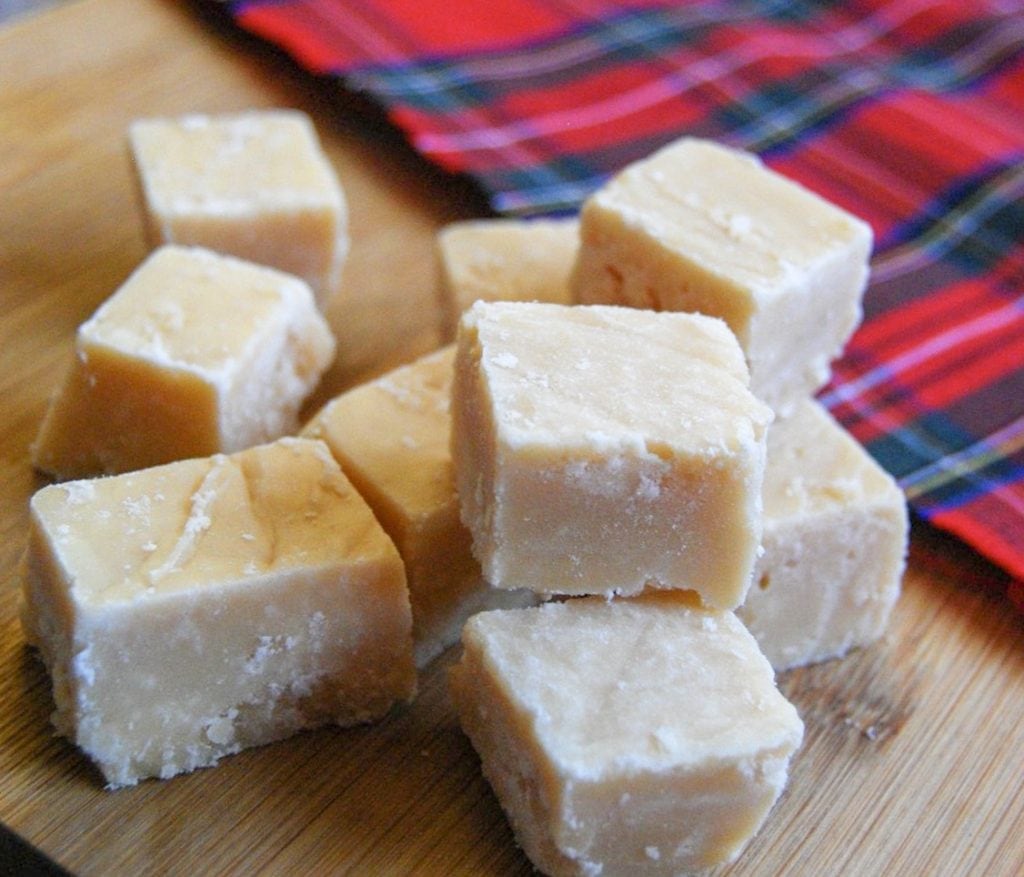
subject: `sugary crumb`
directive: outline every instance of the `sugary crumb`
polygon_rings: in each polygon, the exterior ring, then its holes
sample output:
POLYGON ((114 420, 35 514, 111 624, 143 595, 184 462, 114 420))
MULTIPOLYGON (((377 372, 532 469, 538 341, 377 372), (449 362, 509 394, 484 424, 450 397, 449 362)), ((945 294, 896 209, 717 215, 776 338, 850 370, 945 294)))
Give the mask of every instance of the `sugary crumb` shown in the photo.
POLYGON ((491 362, 495 365, 502 368, 515 368, 518 364, 519 360, 515 355, 508 351, 504 351, 492 358, 491 362))

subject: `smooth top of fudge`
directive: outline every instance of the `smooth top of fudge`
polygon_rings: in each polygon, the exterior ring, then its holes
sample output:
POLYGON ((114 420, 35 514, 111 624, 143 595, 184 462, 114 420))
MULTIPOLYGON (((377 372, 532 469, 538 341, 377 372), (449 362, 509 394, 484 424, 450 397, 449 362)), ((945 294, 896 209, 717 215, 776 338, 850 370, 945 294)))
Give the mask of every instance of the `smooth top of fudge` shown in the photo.
POLYGON ((287 110, 266 110, 219 116, 189 115, 173 119, 140 119, 130 126, 129 137, 138 162, 144 188, 154 209, 161 214, 245 215, 257 210, 288 209, 325 205, 340 207, 343 201, 337 178, 322 151, 311 120, 302 112, 287 110))
POLYGON ((879 466, 850 435, 840 428, 825 408, 813 399, 802 401, 790 416, 774 423, 768 433, 767 458, 763 488, 764 518, 773 520, 810 515, 832 508, 903 497, 893 478, 879 466))
POLYGON ((370 382, 352 389, 333 400, 304 428, 303 435, 321 439, 359 468, 392 507, 403 510, 411 516, 427 515, 456 503, 453 469, 450 451, 450 418, 448 413, 455 347, 446 347, 370 382))
POLYGON ((482 652, 492 674, 502 679, 514 706, 533 727, 539 742, 552 759, 580 778, 596 778, 611 772, 658 769, 719 759, 742 758, 769 744, 790 741, 797 746, 802 735, 802 724, 793 706, 776 690, 773 671, 750 634, 732 613, 700 608, 684 594, 663 592, 626 600, 585 598, 528 609, 480 613, 468 621, 462 637, 467 648, 482 652))
MULTIPOLYGON (((265 333, 286 315, 298 311, 309 317, 317 314, 312 293, 305 282, 285 273, 196 247, 169 245, 156 249, 78 331, 78 346, 91 344, 104 345, 132 356, 142 356, 160 365, 186 370, 213 380, 233 373, 242 362, 249 361, 264 339, 265 333)), ((321 343, 333 347, 333 340, 324 322, 315 317, 320 326, 321 343)))
POLYGON ((350 485, 323 442, 286 438, 232 455, 188 460, 117 476, 48 486, 34 495, 30 508, 52 540, 54 553, 73 578, 73 594, 78 602, 98 606, 152 599, 299 568, 331 566, 341 557, 372 561, 397 554, 360 494, 350 485))
POLYGON ((579 226, 577 218, 538 220, 528 221, 508 218, 466 221, 449 224, 438 233, 438 243, 448 281, 461 306, 466 307, 476 299, 491 300, 546 301, 565 304, 570 303, 569 278, 579 245, 579 226))
POLYGON ((503 439, 511 445, 557 444, 599 454, 627 451, 661 453, 681 442, 695 455, 719 456, 756 441, 761 427, 770 422, 773 413, 748 391, 748 370, 735 337, 721 320, 696 314, 657 312, 611 306, 566 306, 532 303, 477 303, 464 315, 460 328, 466 340, 477 346, 503 439))
POLYGON ((872 235, 870 225, 793 181, 765 167, 757 156, 701 139, 683 138, 625 169, 592 196, 593 206, 616 211, 625 223, 639 228, 670 250, 677 251, 715 275, 733 278, 753 293, 768 294, 787 286, 791 277, 857 241, 869 252, 872 235))

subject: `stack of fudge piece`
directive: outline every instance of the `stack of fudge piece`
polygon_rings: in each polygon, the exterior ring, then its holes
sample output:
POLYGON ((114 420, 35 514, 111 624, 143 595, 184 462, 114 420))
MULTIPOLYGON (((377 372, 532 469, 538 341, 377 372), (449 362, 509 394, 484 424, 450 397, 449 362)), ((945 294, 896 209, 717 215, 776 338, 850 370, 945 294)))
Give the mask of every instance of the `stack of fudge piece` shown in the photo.
POLYGON ((758 827, 784 787, 789 759, 802 740, 803 727, 795 709, 776 690, 772 668, 732 611, 746 595, 761 537, 761 492, 770 409, 751 394, 742 351, 726 324, 713 317, 605 306, 495 303, 474 305, 460 324, 452 402, 453 453, 462 514, 488 581, 495 587, 532 587, 545 595, 570 597, 544 607, 479 614, 467 623, 462 661, 452 672, 452 690, 462 723, 526 853, 548 874, 684 873, 730 860, 758 827))
POLYGON ((335 283, 347 246, 344 201, 304 122, 290 113, 219 120, 197 117, 136 125, 132 132, 148 225, 160 248, 78 334, 75 363, 42 428, 33 462, 58 478, 124 473, 47 487, 33 497, 23 625, 52 672, 57 726, 94 758, 112 787, 209 765, 225 754, 319 724, 372 720, 415 693, 415 670, 463 635, 464 654, 451 679, 459 714, 525 850, 537 866, 552 874, 679 873, 734 858, 780 795, 803 725, 774 686, 773 671, 837 655, 880 636, 898 589, 907 526, 902 498, 890 480, 811 398, 856 322, 871 238, 862 224, 735 152, 688 140, 621 174, 587 204, 579 219, 541 223, 477 222, 447 229, 440 237, 448 328, 459 322, 459 343, 341 395, 294 437, 296 412, 330 361, 334 342, 316 307, 335 283), (249 176, 284 194, 247 199, 236 190, 249 176), (233 253, 303 275, 304 280, 224 254, 233 253), (293 247, 273 247, 287 221, 293 247))
MULTIPOLYGON (((906 503, 893 482, 812 398, 859 319, 871 234, 863 223, 763 167, 755 158, 700 141, 684 140, 623 172, 587 202, 580 217, 578 249, 563 247, 556 277, 574 262, 568 295, 587 306, 477 305, 462 318, 454 400, 453 441, 461 506, 488 581, 563 595, 604 594, 535 609, 478 615, 465 627, 463 659, 451 679, 462 721, 525 850, 549 874, 678 873, 732 859, 756 829, 784 785, 788 758, 800 743, 800 721, 774 688, 771 672, 837 656, 881 636, 900 587, 906 543, 906 503), (702 722, 727 715, 745 731, 744 749, 722 729, 702 722), (741 672, 721 658, 745 648, 755 655, 741 672), (679 697, 686 708, 667 711, 651 705, 653 690, 666 704, 679 697), (710 773, 709 765, 732 767, 732 781, 710 773), (752 391, 774 407, 772 416, 746 390, 748 369, 752 391), (718 649, 726 630, 748 638, 718 649), (680 621, 703 612, 701 625, 680 621)), ((457 252, 441 237, 439 250, 454 308, 457 252)), ((499 276, 492 301, 517 281, 499 276)), ((553 285, 548 301, 562 301, 566 291, 553 285)), ((488 241, 476 234, 477 261, 488 241)))
POLYGON ((391 539, 321 441, 287 437, 299 428, 298 412, 334 357, 335 340, 319 308, 334 289, 348 246, 345 198, 307 117, 295 112, 273 111, 141 121, 129 135, 153 252, 78 331, 72 366, 48 409, 32 452, 35 467, 59 479, 80 479, 43 488, 31 500, 29 542, 24 561, 23 629, 47 665, 53 684, 54 724, 93 759, 112 788, 214 764, 221 756, 325 723, 345 725, 376 719, 416 693, 411 614, 404 564, 391 539))
POLYGON ((739 611, 778 671, 835 657, 880 637, 899 592, 906 546, 907 508, 899 487, 812 396, 829 379, 829 362, 839 354, 859 320, 871 235, 865 223, 764 167, 755 156, 704 141, 685 139, 627 169, 585 204, 581 217, 561 220, 557 239, 544 221, 498 220, 453 224, 437 237, 445 312, 460 313, 474 301, 524 300, 508 291, 530 289, 538 302, 563 303, 575 301, 705 313, 725 320, 743 346, 754 393, 772 407, 776 416, 768 433, 763 495, 763 541, 750 591, 739 611), (514 254, 541 249, 546 256, 528 263, 514 254), (481 265, 490 265, 489 283, 484 283, 481 265))
POLYGON ((224 115, 139 120, 130 127, 129 137, 147 236, 154 251, 119 290, 77 331, 74 361, 49 408, 31 453, 35 467, 60 479, 126 472, 192 456, 235 451, 296 432, 298 411, 334 358, 335 340, 320 311, 337 287, 349 245, 345 197, 308 117, 299 112, 275 110, 224 115))

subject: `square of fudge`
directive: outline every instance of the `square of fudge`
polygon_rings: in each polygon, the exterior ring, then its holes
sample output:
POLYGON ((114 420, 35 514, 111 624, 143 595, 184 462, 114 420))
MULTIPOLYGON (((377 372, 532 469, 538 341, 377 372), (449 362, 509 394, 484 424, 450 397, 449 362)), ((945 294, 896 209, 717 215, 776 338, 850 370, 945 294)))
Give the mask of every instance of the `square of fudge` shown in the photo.
POLYGON ((450 673, 451 690, 462 726, 480 756, 483 772, 509 819, 519 844, 536 867, 547 875, 677 875, 733 860, 761 825, 786 784, 789 760, 802 741, 803 726, 796 710, 776 689, 772 669, 749 633, 731 612, 702 609, 679 593, 655 592, 629 599, 578 598, 530 609, 487 612, 472 617, 463 632, 464 656, 450 673))
POLYGON ((900 591, 908 540, 907 502, 897 484, 817 401, 805 399, 788 418, 774 422, 769 433, 763 496, 764 517, 763 552, 756 563, 751 590, 737 612, 777 671, 841 656, 852 648, 868 645, 882 636, 900 591))
POLYGON ((139 182, 150 243, 175 243, 201 246, 269 266, 299 276, 308 282, 322 305, 337 287, 348 247, 347 208, 338 178, 323 152, 312 123, 304 113, 288 110, 265 110, 218 116, 199 115, 138 120, 129 127, 129 141, 139 182))
POLYGON ((59 478, 119 473, 189 457, 239 450, 296 431, 299 408, 333 358, 336 343, 305 282, 289 275, 199 248, 167 246, 156 250, 76 333, 74 361, 45 416, 32 451, 34 466, 59 478))
POLYGON ((575 301, 703 313, 724 319, 739 339, 747 358, 753 392, 782 414, 828 381, 832 364, 861 319, 861 299, 867 280, 873 232, 865 222, 763 165, 757 157, 704 140, 685 137, 622 171, 587 200, 581 212, 580 252, 571 283, 575 301))
POLYGON ((460 520, 450 449, 450 395, 453 372, 454 348, 449 346, 346 392, 329 402, 303 429, 302 435, 325 441, 346 474, 367 501, 405 562, 413 616, 414 646, 417 666, 422 667, 459 639, 463 623, 471 614, 490 608, 525 606, 537 600, 532 591, 503 591, 489 587, 471 551, 471 536, 460 520))
POLYGON ((232 455, 189 460, 108 478, 51 485, 33 496, 24 579, 23 625, 27 640, 39 650, 52 679, 56 727, 94 761, 111 787, 130 785, 148 777, 166 777, 217 763, 219 757, 323 724, 349 725, 377 718, 415 693, 410 612, 402 559, 322 442, 286 438, 232 455))
POLYGON ((619 307, 477 302, 460 322, 452 400, 452 443, 461 516, 473 535, 473 549, 489 582, 498 587, 528 588, 548 594, 634 594, 648 587, 696 590, 709 606, 730 609, 743 602, 761 535, 761 499, 766 429, 773 413, 748 390, 746 367, 736 339, 721 320, 694 314, 660 313, 619 307))
POLYGON ((537 301, 564 304, 571 304, 569 281, 579 245, 578 218, 526 220, 510 218, 483 219, 451 223, 436 235, 440 270, 440 290, 445 338, 453 336, 462 313, 476 301, 537 301))

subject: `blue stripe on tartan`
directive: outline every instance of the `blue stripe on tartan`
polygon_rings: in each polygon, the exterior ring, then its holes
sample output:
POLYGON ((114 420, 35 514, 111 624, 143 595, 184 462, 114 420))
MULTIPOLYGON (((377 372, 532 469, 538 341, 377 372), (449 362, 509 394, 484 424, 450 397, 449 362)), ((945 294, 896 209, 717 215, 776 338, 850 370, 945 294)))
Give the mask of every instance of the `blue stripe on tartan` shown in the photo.
POLYGON ((1018 418, 1005 428, 954 453, 949 453, 899 480, 910 499, 916 503, 926 505, 931 514, 945 513, 961 507, 980 496, 1004 487, 1016 485, 1024 488, 1024 418, 1018 418))
POLYGON ((535 186, 532 181, 527 191, 518 188, 496 191, 492 199, 492 205, 497 212, 505 215, 527 217, 569 215, 577 212, 580 204, 584 200, 607 178, 590 176, 583 180, 573 181, 560 181, 553 185, 535 186))
POLYGON ((881 269, 887 259, 895 258, 890 252, 907 246, 926 254, 933 260, 948 259, 970 275, 984 272, 1024 241, 1024 151, 1018 151, 965 177, 955 180, 948 189, 918 208, 909 220, 892 228, 878 244, 877 260, 881 269))
MULTIPOLYGON (((1012 154, 1007 161, 957 182, 957 189, 940 195, 878 243, 877 254, 896 249, 899 241, 921 238, 917 245, 928 249, 932 260, 950 256, 972 274, 992 263, 994 255, 1014 242, 1021 226, 1021 154, 1012 154), (973 233, 942 212, 942 204, 947 202, 958 216, 980 222, 984 214, 995 215, 995 222, 983 222, 982 238, 973 241, 973 233), (1002 175, 985 186, 982 181, 994 172, 1002 175)), ((610 177, 614 170, 605 170, 601 162, 591 160, 586 152, 571 157, 560 156, 539 164, 498 168, 474 173, 492 195, 492 205, 498 213, 526 215, 571 211, 610 177)), ((779 116, 765 115, 756 125, 762 130, 726 133, 729 119, 688 132, 693 136, 707 136, 772 157, 773 149, 746 142, 747 136, 760 137, 762 145, 773 142, 776 154, 785 136, 790 142, 785 145, 798 147, 809 137, 809 130, 784 131, 779 116)), ((675 139, 676 133, 665 133, 633 142, 631 150, 638 159, 675 139)), ((831 126, 838 119, 834 116, 818 120, 831 126)))
POLYGON ((581 202, 608 179, 609 174, 592 171, 569 178, 560 158, 552 163, 556 167, 554 180, 541 179, 534 168, 521 168, 480 175, 494 192, 493 206, 500 214, 533 215, 577 210, 581 202))
POLYGON ((897 57, 888 68, 888 74, 905 86, 935 92, 947 92, 977 86, 988 76, 997 72, 1000 65, 1016 56, 1024 45, 1024 21, 1019 17, 1020 10, 1006 10, 1003 17, 995 15, 984 21, 976 20, 969 25, 941 35, 937 43, 916 51, 906 56, 897 57), (945 48, 947 42, 952 44, 945 48))
POLYGON ((886 81, 874 71, 853 67, 835 65, 806 72, 790 81, 775 81, 750 94, 741 101, 734 101, 719 108, 712 113, 731 144, 756 152, 767 158, 785 146, 799 146, 801 141, 824 127, 834 125, 847 113, 866 101, 884 99, 886 81), (821 80, 812 86, 807 80, 821 80))

